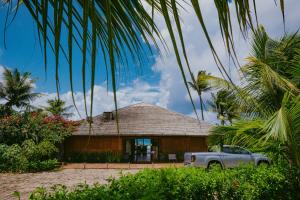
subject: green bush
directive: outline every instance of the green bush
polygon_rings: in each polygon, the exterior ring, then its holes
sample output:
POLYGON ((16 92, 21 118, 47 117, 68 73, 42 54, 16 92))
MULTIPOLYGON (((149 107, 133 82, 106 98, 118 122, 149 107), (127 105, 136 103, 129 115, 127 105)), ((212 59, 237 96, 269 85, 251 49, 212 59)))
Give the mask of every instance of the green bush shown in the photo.
POLYGON ((126 161, 122 159, 122 155, 118 153, 112 152, 99 152, 101 153, 95 152, 88 153, 76 152, 72 152, 74 153, 70 153, 67 155, 65 160, 68 162, 75 162, 79 163, 83 162, 96 163, 113 163, 124 162, 126 161))
POLYGON ((67 121, 61 118, 53 117, 48 117, 43 115, 39 113, 27 113, 23 114, 16 114, 9 116, 0 118, 0 143, 9 145, 18 144, 22 144, 26 140, 32 139, 36 144, 44 140, 47 140, 55 144, 61 143, 65 138, 70 135, 74 127, 72 121, 67 121))
POLYGON ((58 167, 59 167, 59 163, 57 159, 47 159, 49 160, 37 161, 29 162, 28 165, 27 171, 31 172, 46 171, 52 170, 58 167))
POLYGON ((53 144, 48 141, 43 141, 37 144, 36 144, 31 140, 25 140, 21 145, 15 144, 12 145, 0 144, 0 172, 2 171, 21 172, 28 171, 32 172, 39 171, 49 170, 53 169, 58 166, 58 162, 53 155, 59 150, 53 144))
POLYGON ((25 172, 29 171, 31 172, 49 170, 53 169, 58 166, 59 152, 59 148, 58 148, 65 138, 70 135, 75 128, 79 124, 75 122, 65 120, 58 116, 53 116, 49 117, 39 113, 32 112, 23 114, 15 113, 9 116, 0 118, 0 171, 21 172, 25 172))
POLYGON ((53 187, 53 191, 49 192, 43 188, 38 188, 30 195, 30 199, 34 200, 47 199, 56 200, 61 199, 106 199, 168 199, 237 199, 299 199, 300 197, 300 173, 299 169, 294 169, 277 166, 255 168, 250 166, 228 170, 213 170, 208 172, 203 169, 195 168, 173 168, 157 170, 152 170, 148 169, 141 171, 134 175, 130 174, 122 176, 120 179, 111 181, 108 185, 93 185, 95 186, 80 185, 71 191, 68 191, 66 187, 61 185, 53 187))

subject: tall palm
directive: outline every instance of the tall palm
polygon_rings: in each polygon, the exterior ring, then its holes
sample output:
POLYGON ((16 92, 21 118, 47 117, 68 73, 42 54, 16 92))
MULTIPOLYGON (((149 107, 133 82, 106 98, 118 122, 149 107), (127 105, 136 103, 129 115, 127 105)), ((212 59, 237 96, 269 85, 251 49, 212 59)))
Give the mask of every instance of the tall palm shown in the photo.
POLYGON ((209 91, 211 88, 207 79, 207 77, 210 75, 205 72, 207 71, 200 70, 198 73, 197 77, 192 76, 192 82, 188 82, 191 88, 195 90, 198 94, 200 102, 200 106, 201 112, 202 120, 204 120, 204 103, 202 97, 203 92, 209 91))
POLYGON ((60 99, 54 98, 56 99, 51 99, 47 101, 48 105, 45 109, 48 113, 49 112, 53 115, 64 117, 69 117, 73 115, 73 113, 71 112, 67 112, 73 107, 71 106, 65 106, 66 102, 60 99))
POLYGON ((5 101, 4 105, 7 109, 11 110, 14 106, 19 109, 23 109, 24 108, 26 109, 31 107, 30 102, 40 95, 39 94, 33 92, 35 80, 30 78, 30 73, 26 72, 22 74, 16 68, 12 71, 6 68, 5 69, 3 75, 3 77, 4 81, 0 83, 0 98, 5 101))
MULTIPOLYGON (((126 64, 126 55, 129 51, 130 55, 140 61, 142 61, 142 55, 145 49, 142 44, 145 44, 147 48, 151 49, 153 44, 158 47, 157 43, 160 42, 164 43, 164 39, 154 20, 156 15, 162 15, 171 38, 172 46, 176 56, 177 62, 187 89, 189 92, 184 66, 187 66, 187 70, 190 70, 189 64, 185 48, 184 39, 181 25, 179 8, 183 8, 190 6, 187 1, 165 0, 134 0, 128 1, 118 0, 86 0, 82 1, 76 0, 26 0, 20 1, 6 0, 1 2, 7 9, 7 18, 4 25, 4 34, 15 17, 21 6, 25 8, 30 14, 37 27, 40 40, 44 53, 45 70, 47 70, 47 51, 50 47, 55 56, 55 75, 58 94, 59 92, 59 76, 60 58, 63 57, 69 62, 69 70, 71 90, 73 95, 73 80, 72 76, 73 62, 73 50, 79 49, 82 54, 82 84, 85 103, 86 101, 86 76, 88 66, 91 72, 90 76, 91 80, 91 113, 93 109, 93 101, 96 65, 96 55, 102 55, 101 60, 105 60, 111 73, 111 83, 114 95, 114 102, 117 109, 116 89, 118 64, 126 64), (175 26, 172 26, 171 18, 175 20, 175 26), (184 62, 180 56, 181 52, 184 56, 184 62), (91 63, 90 67, 86 63, 91 63), (175 39, 179 37, 179 41, 175 39)), ((229 54, 233 57, 235 56, 233 41, 232 16, 236 16, 238 20, 236 20, 242 33, 245 35, 249 28, 254 29, 254 19, 257 19, 257 13, 255 1, 249 0, 240 1, 236 0, 231 3, 235 5, 236 9, 230 9, 231 1, 225 0, 213 1, 218 15, 219 23, 224 42, 229 54), (236 11, 236 15, 231 14, 236 11), (254 13, 254 15, 249 15, 249 13, 254 13), (254 6, 250 5, 254 2, 254 6)), ((230 77, 228 72, 221 62, 209 35, 205 23, 206 16, 202 16, 202 8, 198 0, 191 0, 190 3, 194 11, 207 40, 217 66, 222 73, 230 80, 230 77)), ((284 0, 280 0, 280 6, 284 20, 284 0)))

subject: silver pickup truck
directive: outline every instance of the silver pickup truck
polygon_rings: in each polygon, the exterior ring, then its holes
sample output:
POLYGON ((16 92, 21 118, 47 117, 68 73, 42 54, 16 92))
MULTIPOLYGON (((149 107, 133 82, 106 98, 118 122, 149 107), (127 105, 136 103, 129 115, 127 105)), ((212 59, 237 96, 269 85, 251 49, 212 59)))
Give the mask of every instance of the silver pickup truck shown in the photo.
POLYGON ((214 165, 217 165, 224 169, 225 168, 231 168, 236 167, 242 164, 247 164, 251 163, 257 166, 261 164, 265 164, 269 165, 271 162, 269 158, 264 155, 260 154, 252 153, 249 151, 241 147, 228 145, 223 145, 223 148, 221 152, 189 152, 184 154, 184 164, 187 166, 193 166, 200 167, 209 168, 214 165))

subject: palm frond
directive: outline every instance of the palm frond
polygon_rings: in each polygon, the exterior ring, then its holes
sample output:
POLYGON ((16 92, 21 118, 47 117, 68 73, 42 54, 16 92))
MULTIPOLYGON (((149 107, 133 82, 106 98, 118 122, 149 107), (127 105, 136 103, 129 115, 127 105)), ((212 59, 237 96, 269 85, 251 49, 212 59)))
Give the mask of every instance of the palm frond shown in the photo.
MULTIPOLYGON (((52 50, 55 56, 55 76, 58 96, 59 94, 59 79, 58 72, 61 54, 68 61, 69 67, 71 89, 73 94, 72 78, 73 60, 72 54, 74 50, 72 43, 74 42, 81 51, 83 59, 82 66, 82 83, 85 97, 86 96, 85 81, 85 73, 86 67, 92 68, 91 77, 95 77, 94 63, 87 67, 88 60, 87 55, 88 53, 92 54, 91 59, 93 61, 98 51, 95 50, 99 44, 99 54, 106 64, 107 74, 112 73, 111 82, 112 88, 115 97, 116 95, 117 83, 116 71, 121 69, 118 63, 122 64, 126 63, 128 51, 133 58, 142 62, 142 54, 146 52, 144 46, 151 50, 152 48, 151 44, 158 48, 158 42, 165 43, 154 21, 154 13, 158 13, 163 16, 172 40, 172 44, 185 85, 191 98, 185 72, 185 68, 180 57, 180 53, 183 53, 187 68, 191 75, 188 58, 186 53, 182 28, 179 21, 180 17, 179 10, 183 5, 188 5, 188 1, 184 0, 180 3, 174 0, 148 0, 142 1, 138 0, 126 1, 98 0, 71 1, 69 0, 34 0, 36 1, 24 0, 16 3, 16 9, 12 10, 14 1, 3 1, 7 5, 8 13, 13 12, 14 16, 20 6, 25 6, 36 24, 43 48, 45 71, 47 70, 48 65, 47 61, 48 47, 52 50), (64 39, 62 36, 62 30, 68 34, 67 49, 64 45, 64 39), (171 21, 174 17, 177 31, 172 27, 171 21), (145 7, 145 3, 153 9, 150 14, 145 7), (175 39, 178 35, 180 42, 180 46, 175 39)), ((236 57, 234 45, 234 35, 232 28, 231 12, 227 0, 214 1, 218 15, 219 24, 224 42, 229 55, 236 57)), ((235 13, 237 17, 238 24, 243 35, 246 35, 249 28, 254 30, 253 22, 253 17, 257 18, 257 12, 255 4, 255 0, 234 0, 235 13), (250 6, 253 1, 254 7, 250 6)), ((191 4, 211 50, 215 61, 223 77, 230 82, 233 83, 227 69, 222 63, 213 45, 205 23, 205 16, 202 15, 202 7, 198 0, 190 0, 191 4)), ((284 20, 284 0, 280 0, 280 6, 284 20)), ((117 98, 114 97, 114 101, 117 111, 117 98)))

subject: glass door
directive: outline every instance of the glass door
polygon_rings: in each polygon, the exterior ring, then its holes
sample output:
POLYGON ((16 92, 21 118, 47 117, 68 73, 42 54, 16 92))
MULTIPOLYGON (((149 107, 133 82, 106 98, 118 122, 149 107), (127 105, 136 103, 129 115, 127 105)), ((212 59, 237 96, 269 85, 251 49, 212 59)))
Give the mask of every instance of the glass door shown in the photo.
POLYGON ((136 138, 135 141, 134 156, 135 154, 135 162, 151 162, 151 149, 152 143, 151 139, 145 138, 136 138))

